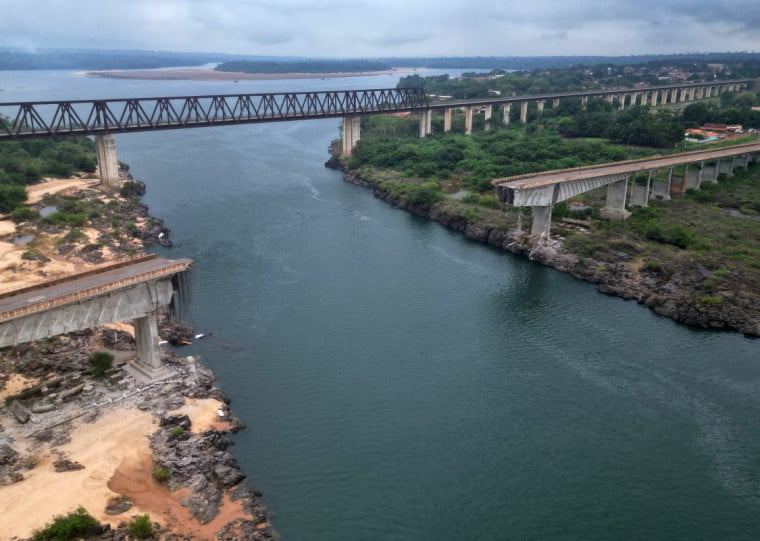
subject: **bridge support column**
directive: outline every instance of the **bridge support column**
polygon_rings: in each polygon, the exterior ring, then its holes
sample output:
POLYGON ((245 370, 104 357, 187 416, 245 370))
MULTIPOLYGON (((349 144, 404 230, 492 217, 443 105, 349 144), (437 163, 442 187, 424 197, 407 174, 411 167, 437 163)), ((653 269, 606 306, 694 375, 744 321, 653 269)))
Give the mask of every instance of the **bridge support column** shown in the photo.
POLYGON ((686 189, 698 190, 700 186, 700 174, 701 170, 695 170, 690 166, 694 164, 687 164, 685 168, 684 176, 686 189))
POLYGON ((485 131, 490 131, 491 125, 491 121, 493 110, 493 106, 488 104, 485 108, 484 115, 485 125, 484 127, 485 131))
POLYGON ((465 134, 469 136, 472 132, 473 111, 473 107, 465 107, 465 134))
POLYGON ((524 101, 520 103, 520 120, 521 124, 527 124, 528 101, 524 101))
POLYGON ((510 123, 511 107, 512 103, 508 103, 503 105, 503 124, 507 127, 510 123))
POLYGON ((351 157, 353 150, 360 139, 361 120, 359 116, 347 116, 343 118, 342 143, 342 157, 351 157))
POLYGON ((116 151, 114 137, 110 134, 105 134, 101 135, 96 135, 96 146, 99 174, 102 184, 106 187, 117 187, 119 183, 119 168, 116 151))
POLYGON ((554 98, 552 103, 552 107, 553 109, 557 109, 558 108, 560 103, 560 99, 558 98, 554 98))
POLYGON ((588 96, 582 96, 581 99, 581 105, 582 109, 586 109, 588 101, 588 96))
POLYGON ((628 178, 608 185, 606 203, 600 212, 601 216, 607 219, 614 220, 625 220, 630 216, 630 212, 625 209, 628 182, 628 178))
POLYGON ((546 100, 541 100, 537 101, 537 108, 538 116, 541 117, 544 109, 545 101, 546 100))
POLYGON ((444 110, 444 132, 449 132, 451 131, 452 121, 452 108, 448 108, 444 110))
POLYGON ((619 100, 619 110, 624 110, 625 108, 625 106, 626 94, 620 94, 618 98, 619 100))
POLYGON ((686 90, 687 89, 683 88, 681 89, 680 90, 680 103, 685 103, 686 99, 686 90))
POLYGON ((658 96, 659 95, 658 91, 652 91, 650 95, 650 105, 653 107, 657 106, 658 96))
POLYGON ((705 89, 705 96, 706 98, 710 98, 712 95, 713 86, 707 86, 705 89))
POLYGON ((423 138, 432 133, 432 110, 430 109, 420 111, 419 137, 423 138))
POLYGON ((531 207, 532 224, 531 225, 531 237, 548 238, 550 233, 552 206, 535 206, 531 207))
POLYGON ((125 368, 133 377, 146 383, 164 380, 175 375, 172 369, 162 364, 160 350, 158 344, 159 339, 156 316, 153 314, 133 319, 137 356, 136 362, 127 364, 125 368))
POLYGON ((648 207, 648 204, 650 188, 653 171, 650 170, 648 176, 646 186, 640 186, 633 180, 631 187, 631 193, 629 205, 630 206, 648 207))
POLYGON ((692 86, 689 90, 689 101, 694 101, 696 89, 693 87, 692 86))

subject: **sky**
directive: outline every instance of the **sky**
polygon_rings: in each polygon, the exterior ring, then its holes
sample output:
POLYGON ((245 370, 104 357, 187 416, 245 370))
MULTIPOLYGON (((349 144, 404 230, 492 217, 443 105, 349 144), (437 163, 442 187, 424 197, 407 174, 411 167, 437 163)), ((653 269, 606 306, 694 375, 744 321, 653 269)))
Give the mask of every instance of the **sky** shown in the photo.
POLYGON ((405 0, 0 0, 0 46, 32 51, 38 48, 132 49, 309 57, 472 56, 618 55, 740 51, 760 51, 760 0, 405 0))

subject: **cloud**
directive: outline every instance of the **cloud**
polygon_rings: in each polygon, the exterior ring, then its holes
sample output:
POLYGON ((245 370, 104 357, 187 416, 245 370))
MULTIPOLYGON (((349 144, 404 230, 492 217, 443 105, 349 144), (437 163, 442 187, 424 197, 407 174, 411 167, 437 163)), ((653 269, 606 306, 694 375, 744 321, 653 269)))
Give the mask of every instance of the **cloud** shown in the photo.
POLYGON ((510 0, 384 0, 223 0, 37 0, 23 3, 15 0, 0 0, 0 45, 29 48, 42 47, 122 48, 277 55, 323 56, 380 56, 559 55, 586 54, 604 55, 760 49, 760 2, 744 0, 714 0, 710 2, 679 0, 535 0, 527 3, 510 0))

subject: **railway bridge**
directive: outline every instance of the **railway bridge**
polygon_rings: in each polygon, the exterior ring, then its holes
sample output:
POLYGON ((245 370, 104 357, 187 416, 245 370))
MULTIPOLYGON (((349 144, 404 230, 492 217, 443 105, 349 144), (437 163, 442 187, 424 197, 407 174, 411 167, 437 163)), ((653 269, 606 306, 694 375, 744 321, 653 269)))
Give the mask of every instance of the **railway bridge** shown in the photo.
POLYGON ((400 113, 410 112, 418 116, 420 138, 432 134, 432 114, 444 114, 444 131, 451 130, 452 111, 462 109, 465 114, 465 133, 472 133, 473 116, 482 112, 488 130, 495 107, 501 107, 503 124, 509 124, 512 105, 520 105, 520 123, 527 123, 529 104, 534 104, 539 115, 544 109, 545 103, 550 102, 555 109, 563 99, 580 99, 584 105, 590 97, 602 98, 612 102, 617 99, 620 108, 642 105, 667 105, 717 96, 726 91, 747 89, 753 80, 740 80, 691 83, 635 89, 613 89, 520 96, 494 96, 484 99, 444 101, 427 96, 422 88, 367 89, 362 90, 218 95, 113 99, 40 101, 0 103, 0 142, 40 137, 95 136, 100 177, 105 187, 118 184, 118 163, 113 134, 122 133, 328 118, 342 118, 342 154, 349 157, 360 138, 360 118, 365 115, 400 113))

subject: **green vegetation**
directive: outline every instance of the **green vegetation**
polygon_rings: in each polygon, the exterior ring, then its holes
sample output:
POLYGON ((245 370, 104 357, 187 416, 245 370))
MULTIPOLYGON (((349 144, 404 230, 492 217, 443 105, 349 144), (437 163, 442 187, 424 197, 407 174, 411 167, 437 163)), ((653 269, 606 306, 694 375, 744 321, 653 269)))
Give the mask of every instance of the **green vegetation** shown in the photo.
POLYGON ((76 511, 64 516, 59 516, 55 517, 52 523, 47 525, 44 529, 36 531, 32 537, 32 541, 68 541, 85 535, 95 527, 99 526, 99 522, 92 517, 81 505, 76 511))
POLYGON ((650 149, 564 139, 552 124, 546 123, 543 127, 498 129, 487 132, 475 130, 470 136, 451 132, 444 134, 442 125, 435 135, 420 140, 415 133, 416 120, 388 116, 380 120, 372 116, 363 124, 362 138, 348 163, 350 168, 367 167, 391 168, 403 176, 459 185, 473 191, 482 192, 492 190, 491 181, 496 178, 554 169, 561 169, 633 158, 655 153, 650 149))
POLYGON ((185 432, 184 428, 180 426, 176 426, 170 431, 170 435, 175 438, 182 436, 185 432))
POLYGON ((95 351, 89 356, 88 361, 90 368, 91 374, 96 377, 103 377, 106 371, 112 368, 114 357, 110 352, 104 351, 95 351))
POLYGON ((128 531, 130 535, 139 539, 143 539, 151 537, 154 533, 152 524, 148 514, 136 515, 130 522, 128 526, 128 531))
POLYGON ((168 469, 162 466, 155 466, 152 471, 152 475, 155 480, 160 483, 166 482, 169 478, 170 473, 168 469))
MULTIPOLYGON (((0 143, 0 212, 10 212, 26 201, 25 186, 39 181, 45 176, 69 177, 78 171, 95 172, 96 160, 94 142, 87 138, 68 138, 64 139, 44 138, 0 143)), ((0 124, 8 121, 0 118, 0 124)))

